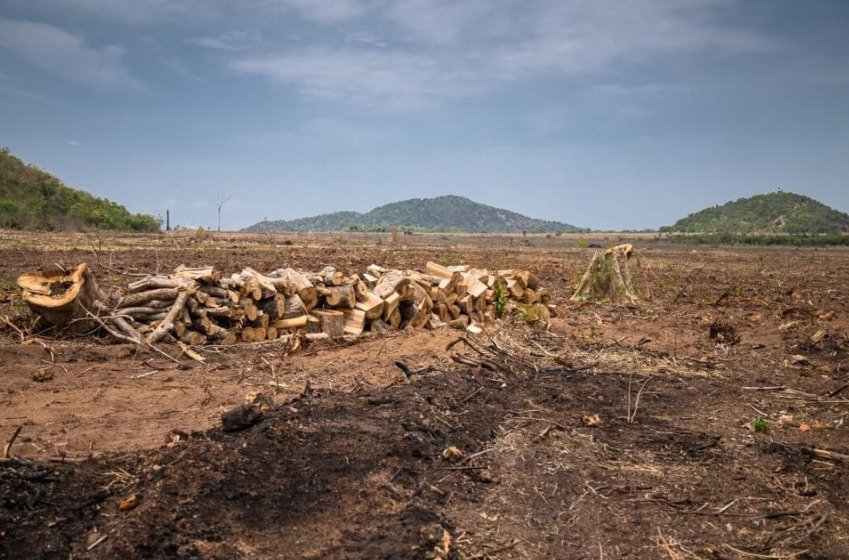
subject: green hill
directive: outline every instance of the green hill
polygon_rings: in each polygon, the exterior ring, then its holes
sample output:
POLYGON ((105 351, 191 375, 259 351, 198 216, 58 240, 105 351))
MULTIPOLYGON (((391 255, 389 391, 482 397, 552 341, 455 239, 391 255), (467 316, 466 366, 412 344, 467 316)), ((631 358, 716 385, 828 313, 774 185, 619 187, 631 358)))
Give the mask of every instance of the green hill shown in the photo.
POLYGON ((481 232, 564 232, 587 231, 565 223, 533 219, 514 212, 481 204, 464 197, 450 195, 427 199, 412 199, 383 205, 364 214, 353 212, 340 212, 288 221, 263 221, 242 230, 250 232, 283 231, 328 231, 361 230, 386 231, 393 227, 406 230, 481 232))
POLYGON ((0 227, 15 229, 40 230, 82 230, 91 228, 130 231, 159 231, 160 221, 149 215, 131 213, 124 207, 106 199, 97 198, 88 193, 65 186, 59 179, 35 166, 26 163, 11 154, 8 148, 0 148, 0 227))
POLYGON ((671 226, 660 228, 666 232, 705 233, 776 233, 799 234, 821 234, 845 232, 849 231, 849 215, 831 208, 809 197, 788 192, 778 192, 753 196, 702 210, 679 220, 671 226))

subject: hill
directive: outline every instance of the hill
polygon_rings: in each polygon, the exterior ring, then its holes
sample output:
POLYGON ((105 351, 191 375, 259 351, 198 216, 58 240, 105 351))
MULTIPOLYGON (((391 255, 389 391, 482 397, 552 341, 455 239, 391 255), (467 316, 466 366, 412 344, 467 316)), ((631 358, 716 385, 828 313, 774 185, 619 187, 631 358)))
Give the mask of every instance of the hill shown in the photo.
POLYGON ((160 221, 150 215, 130 213, 125 207, 103 198, 97 198, 86 192, 67 187, 57 178, 45 171, 24 162, 10 153, 8 148, 0 148, 0 227, 15 229, 40 230, 82 230, 91 228, 130 231, 159 231, 160 221))
POLYGON ((849 231, 849 215, 831 208, 809 197, 788 192, 779 191, 745 198, 699 211, 679 220, 671 226, 660 228, 660 231, 694 233, 764 233, 819 234, 845 232, 849 231))
POLYGON ((283 231, 332 231, 357 230, 386 231, 393 227, 408 230, 480 232, 564 232, 587 231, 565 223, 533 219, 514 212, 478 203, 464 197, 450 195, 427 199, 412 199, 383 205, 363 214, 355 212, 339 212, 287 221, 263 221, 242 230, 250 232, 283 231))

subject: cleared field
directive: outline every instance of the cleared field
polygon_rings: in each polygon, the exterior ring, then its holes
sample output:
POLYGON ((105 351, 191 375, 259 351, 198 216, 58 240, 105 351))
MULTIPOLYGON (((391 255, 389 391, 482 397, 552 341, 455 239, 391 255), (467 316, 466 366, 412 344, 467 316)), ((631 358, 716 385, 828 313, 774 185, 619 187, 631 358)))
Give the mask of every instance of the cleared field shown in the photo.
POLYGON ((641 242, 642 236, 306 234, 243 235, 184 232, 145 236, 0 234, 0 239, 0 357, 3 385, 0 439, 13 442, 0 467, 0 556, 11 558, 114 558, 137 557, 267 558, 841 558, 849 555, 849 447, 845 420, 849 411, 849 250, 714 248, 696 250, 641 242), (169 272, 179 265, 211 265, 229 274, 248 266, 260 271, 287 266, 314 271, 330 264, 355 272, 374 262, 387 267, 420 268, 428 261, 493 268, 529 268, 555 295, 559 313, 546 325, 530 324, 517 315, 492 324, 477 337, 450 330, 396 332, 294 346, 278 342, 200 348, 203 363, 187 358, 176 345, 159 345, 170 356, 93 336, 73 339, 34 333, 14 283, 19 274, 51 266, 89 263, 103 289, 124 286, 137 274, 169 272), (575 247, 580 237, 601 246, 627 241, 636 245, 630 268, 641 302, 629 308, 567 301, 595 249, 575 247), (219 416, 256 390, 271 395, 275 402, 262 422, 242 432, 221 432, 219 416), (407 377, 396 362, 425 373, 407 377))

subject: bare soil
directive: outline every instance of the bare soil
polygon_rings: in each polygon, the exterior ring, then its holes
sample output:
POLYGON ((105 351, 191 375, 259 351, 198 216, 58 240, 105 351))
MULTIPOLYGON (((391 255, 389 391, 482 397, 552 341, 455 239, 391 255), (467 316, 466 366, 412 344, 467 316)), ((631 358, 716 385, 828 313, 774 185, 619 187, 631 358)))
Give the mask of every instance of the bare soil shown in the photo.
POLYGON ((575 236, 343 235, 257 235, 174 233, 151 236, 0 234, 0 445, 13 441, 0 465, 0 558, 220 558, 443 559, 529 558, 808 559, 849 557, 849 374, 849 250, 672 247, 637 238, 591 238, 601 246, 629 240, 636 244, 631 269, 641 302, 627 308, 567 301, 595 250, 577 248, 575 236), (201 348, 203 364, 182 354, 176 345, 158 345, 163 354, 98 337, 69 338, 36 332, 14 284, 19 273, 87 261, 103 289, 119 289, 140 273, 168 272, 178 265, 213 265, 229 274, 248 266, 264 271, 286 266, 315 271, 329 263, 353 273, 374 262, 389 267, 422 269, 427 260, 492 268, 529 268, 556 294, 559 315, 543 326, 515 316, 491 324, 477 337, 450 330, 408 331, 294 346, 291 341, 201 348), (241 432, 221 431, 221 415, 258 391, 275 400, 261 422, 241 432))

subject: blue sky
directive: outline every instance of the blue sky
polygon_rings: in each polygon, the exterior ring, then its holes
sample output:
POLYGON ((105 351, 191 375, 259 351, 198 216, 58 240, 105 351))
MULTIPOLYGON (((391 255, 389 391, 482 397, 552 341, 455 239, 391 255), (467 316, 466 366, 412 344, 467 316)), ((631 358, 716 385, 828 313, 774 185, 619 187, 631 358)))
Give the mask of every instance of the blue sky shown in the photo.
POLYGON ((236 230, 265 219, 290 219, 341 210, 364 211, 397 200, 455 194, 531 216, 596 229, 654 229, 705 207, 781 188, 809 196, 849 212, 849 1, 745 0, 3 0, 0 4, 0 143, 23 159, 51 171, 69 185, 121 203, 133 211, 162 216, 170 209, 172 225, 216 226, 215 198, 232 196, 222 209, 221 229, 236 230))

